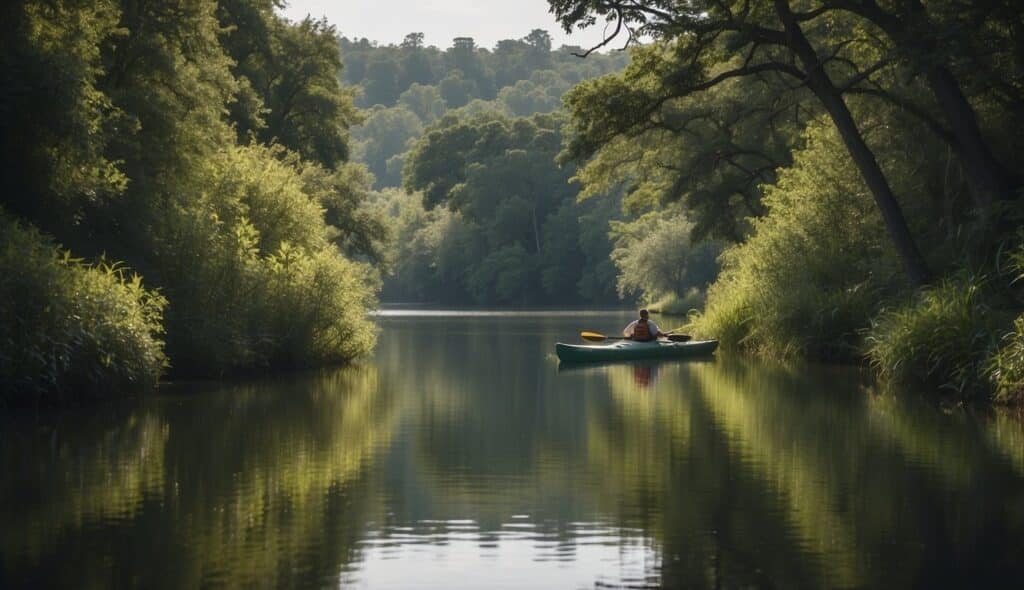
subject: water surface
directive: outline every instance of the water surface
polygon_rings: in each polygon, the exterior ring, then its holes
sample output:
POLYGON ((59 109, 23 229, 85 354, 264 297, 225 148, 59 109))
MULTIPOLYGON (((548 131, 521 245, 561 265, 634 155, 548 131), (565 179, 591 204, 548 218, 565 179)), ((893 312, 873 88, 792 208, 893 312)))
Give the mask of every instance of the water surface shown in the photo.
POLYGON ((0 418, 0 587, 193 587, 518 588, 668 587, 705 588, 1021 587, 1024 567, 1024 427, 1004 413, 944 410, 928 402, 877 394, 859 371, 846 368, 772 366, 722 354, 712 361, 619 364, 577 369, 560 368, 552 353, 555 340, 573 341, 580 328, 614 332, 630 318, 624 314, 400 314, 381 315, 381 339, 375 356, 358 367, 243 382, 178 386, 133 402, 53 415, 17 415, 0 418))

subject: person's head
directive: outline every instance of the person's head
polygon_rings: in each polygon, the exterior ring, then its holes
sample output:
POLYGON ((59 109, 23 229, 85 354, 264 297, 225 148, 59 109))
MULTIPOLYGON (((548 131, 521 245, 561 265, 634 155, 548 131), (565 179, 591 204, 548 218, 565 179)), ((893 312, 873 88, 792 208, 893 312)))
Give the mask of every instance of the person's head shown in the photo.
POLYGON ((639 316, 641 320, 645 320, 645 321, 649 319, 649 313, 647 309, 641 309, 639 312, 639 316))

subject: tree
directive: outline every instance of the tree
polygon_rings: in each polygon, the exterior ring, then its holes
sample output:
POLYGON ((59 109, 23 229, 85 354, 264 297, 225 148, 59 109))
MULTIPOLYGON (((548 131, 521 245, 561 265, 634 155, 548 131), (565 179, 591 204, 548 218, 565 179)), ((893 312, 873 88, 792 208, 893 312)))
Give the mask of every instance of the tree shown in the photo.
MULTIPOLYGON (((935 121, 931 126, 956 152, 963 165, 973 197, 980 208, 988 208, 994 201, 1011 197, 1020 182, 997 158, 981 130, 976 113, 951 69, 952 53, 969 45, 971 36, 976 36, 974 30, 998 13, 1001 27, 1007 24, 1021 26, 1019 6, 1006 12, 1007 4, 1001 1, 970 3, 937 2, 930 12, 920 0, 904 0, 897 3, 894 10, 887 10, 872 0, 826 0, 816 13, 824 17, 830 10, 845 11, 857 15, 881 29, 895 45, 895 56, 915 74, 922 74, 945 121, 945 127, 935 121)), ((869 94, 893 101, 893 97, 884 91, 871 89, 869 94)), ((924 113, 925 109, 917 108, 913 112, 924 113)))
POLYGON ((413 32, 406 35, 401 44, 402 49, 422 49, 424 46, 424 34, 421 32, 413 32))
POLYGON ((0 92, 0 200, 7 209, 61 235, 66 244, 71 229, 80 223, 85 207, 98 206, 120 194, 127 183, 121 167, 107 152, 108 143, 117 128, 131 125, 101 89, 103 76, 102 47, 116 33, 121 10, 114 1, 41 3, 11 0, 0 7, 0 70, 6 73, 0 92))
POLYGON ((503 88, 498 95, 498 99, 506 105, 511 113, 516 116, 528 116, 535 113, 550 112, 561 106, 557 97, 552 97, 528 80, 521 80, 513 86, 503 88))
POLYGON ((584 185, 583 197, 611 192, 618 186, 627 191, 626 207, 638 214, 669 202, 683 201, 697 238, 714 237, 739 242, 748 234, 750 218, 763 215, 762 187, 774 183, 776 169, 789 163, 791 153, 812 110, 806 106, 806 91, 794 91, 775 78, 737 77, 701 92, 664 100, 655 108, 644 108, 654 97, 672 97, 671 81, 663 73, 679 70, 678 54, 657 44, 633 50, 634 62, 620 74, 580 83, 565 98, 574 120, 563 156, 583 163, 579 176, 584 185))
POLYGON ((418 84, 413 84, 399 96, 399 104, 412 112, 424 123, 431 123, 443 116, 445 109, 445 103, 437 87, 418 84))
POLYGON ((522 39, 524 43, 528 46, 527 59, 530 69, 535 70, 546 69, 550 67, 551 61, 551 48, 552 40, 550 35, 547 31, 540 29, 533 29, 527 36, 522 39))
POLYGON ((465 268, 466 290, 479 302, 529 303, 570 301, 582 295, 589 300, 607 298, 607 290, 596 290, 587 282, 587 291, 579 291, 589 266, 597 265, 610 249, 602 215, 595 218, 600 234, 587 236, 588 252, 584 253, 578 217, 592 207, 578 207, 574 201, 578 188, 572 181, 573 166, 560 167, 553 161, 560 148, 562 117, 547 115, 511 119, 493 114, 467 119, 446 116, 416 144, 407 157, 403 181, 407 191, 420 191, 427 210, 443 205, 456 215, 454 227, 476 235, 477 246, 465 268))
POLYGON ((379 104, 387 106, 393 105, 400 94, 399 79, 401 73, 399 65, 392 55, 381 53, 372 53, 368 61, 363 88, 362 105, 369 106, 379 104))
POLYGON ((624 29, 631 41, 638 34, 647 34, 668 40, 682 67, 664 75, 673 82, 673 93, 652 96, 645 104, 625 106, 639 109, 639 117, 668 99, 704 91, 732 78, 750 76, 784 76, 811 91, 839 130, 848 151, 870 189, 910 281, 918 286, 929 281, 931 273, 912 236, 901 208, 886 177, 851 113, 844 96, 845 89, 856 85, 873 66, 851 72, 847 64, 857 62, 850 58, 842 36, 828 35, 825 27, 836 26, 820 19, 820 11, 795 12, 787 0, 775 0, 771 3, 696 1, 683 4, 662 0, 642 4, 617 0, 549 0, 552 10, 568 32, 576 25, 588 26, 602 16, 617 23, 614 32, 593 50, 609 43, 624 29), (742 56, 740 63, 733 63, 725 70, 714 70, 720 55, 742 56))
POLYGON ((433 84, 436 80, 430 59, 426 52, 420 48, 405 48, 401 60, 401 69, 399 77, 399 89, 406 89, 415 84, 420 84, 424 85, 433 84))
POLYGON ((378 107, 369 114, 363 124, 355 132, 359 160, 367 165, 370 171, 377 179, 376 183, 378 187, 387 186, 397 186, 401 181, 400 170, 397 175, 390 175, 387 169, 387 162, 391 158, 406 151, 410 141, 422 135, 423 128, 418 117, 408 109, 400 106, 386 109, 378 107))
POLYGON ((663 211, 642 216, 631 222, 617 222, 612 224, 612 234, 615 238, 615 248, 610 255, 619 272, 617 286, 620 296, 632 295, 641 297, 647 301, 655 301, 667 295, 682 297, 691 289, 703 292, 718 274, 717 256, 722 252, 721 244, 711 241, 693 242, 693 225, 682 215, 666 216, 663 211))
MULTIPOLYGON (((53 229, 60 241, 75 244, 75 254, 121 260, 168 300, 167 313, 146 322, 165 342, 176 371, 207 375, 259 367, 344 361, 368 349, 374 337, 364 316, 373 303, 377 270, 343 256, 381 262, 388 231, 377 212, 365 205, 369 174, 359 165, 346 165, 348 126, 357 118, 350 94, 339 85, 340 61, 335 31, 321 21, 286 22, 275 14, 276 0, 170 0, 158 2, 87 0, 8 2, 0 9, 4 71, 10 82, 0 92, 0 144, 4 150, 4 199, 19 216, 53 229)), ((121 281, 119 270, 91 267, 76 287, 77 262, 65 268, 73 304, 106 323, 105 314, 86 309, 99 300, 124 319, 133 312, 131 302, 117 293, 118 284, 142 294, 138 281, 121 281)), ((138 333, 97 342, 112 355, 100 361, 112 367, 126 361, 138 333)), ((59 342, 60 334, 43 325, 41 338, 59 342)), ((116 377, 99 370, 92 375, 116 387, 116 377)), ((88 347, 68 348, 69 354, 89 354, 88 347)), ((53 302, 62 304, 63 294, 55 292, 53 302)))
POLYGON ((341 86, 339 78, 342 66, 334 28, 323 21, 307 19, 295 24, 283 21, 273 11, 276 4, 273 0, 233 0, 220 3, 218 11, 220 24, 229 31, 223 43, 235 64, 231 70, 241 83, 230 111, 240 138, 244 143, 252 133, 263 143, 277 142, 329 168, 348 159, 348 128, 358 120, 351 93, 341 86))
POLYGON ((439 87, 440 93, 448 109, 453 109, 464 106, 474 98, 479 96, 479 89, 474 81, 466 78, 461 70, 453 70, 440 82, 439 87))

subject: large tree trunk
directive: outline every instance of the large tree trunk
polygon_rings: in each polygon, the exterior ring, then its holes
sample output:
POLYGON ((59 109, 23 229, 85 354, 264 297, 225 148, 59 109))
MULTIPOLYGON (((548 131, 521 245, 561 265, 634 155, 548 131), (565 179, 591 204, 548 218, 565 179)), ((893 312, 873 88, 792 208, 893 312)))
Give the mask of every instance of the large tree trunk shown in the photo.
MULTIPOLYGON (((924 69, 925 80, 933 94, 953 137, 951 145, 961 162, 972 197, 979 209, 986 210, 995 201, 1012 197, 1019 180, 998 161, 982 134, 976 114, 951 71, 942 63, 931 61, 924 69)), ((925 6, 918 0, 906 0, 906 19, 889 14, 872 2, 861 5, 853 11, 879 26, 894 43, 908 53, 926 52, 930 55, 942 54, 942 49, 931 35, 932 27, 925 6)))
POLYGON ((774 0, 776 10, 784 26, 789 47, 801 62, 807 74, 807 84, 823 104, 837 128, 848 150, 870 191, 883 217, 885 224, 910 281, 917 287, 930 282, 930 271, 913 238, 901 208, 893 193, 886 177, 862 135, 841 94, 824 70, 816 53, 793 16, 787 0, 774 0))
MULTIPOLYGON (((1011 174, 996 158, 983 136, 974 110, 963 93, 959 83, 947 67, 934 63, 925 70, 926 79, 953 134, 960 144, 960 155, 973 197, 979 207, 986 208, 994 201, 1007 198, 1011 195, 1015 182, 1011 174)), ((911 16, 930 28, 925 7, 919 0, 910 0, 911 16)), ((924 41, 927 46, 935 45, 931 39, 924 41)), ((905 33, 902 37, 904 43, 910 40, 905 33)), ((909 28, 913 31, 913 22, 909 28)))
POLYGON ((943 67, 931 67, 926 73, 926 79, 935 96, 953 135, 960 146, 954 146, 962 163, 972 196, 979 208, 986 209, 995 201, 1011 197, 1015 183, 1010 174, 997 160, 982 135, 975 112, 963 94, 958 83, 950 71, 943 67))

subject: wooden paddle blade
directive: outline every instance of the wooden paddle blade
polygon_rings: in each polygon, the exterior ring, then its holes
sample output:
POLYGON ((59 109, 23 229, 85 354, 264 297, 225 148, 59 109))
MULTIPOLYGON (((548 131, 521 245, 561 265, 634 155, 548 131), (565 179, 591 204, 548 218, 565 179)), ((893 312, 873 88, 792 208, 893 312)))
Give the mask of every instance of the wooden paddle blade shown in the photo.
POLYGON ((675 342, 686 342, 691 340, 693 336, 686 334, 669 334, 668 337, 669 340, 675 342))
POLYGON ((584 331, 579 336, 584 340, 598 342, 606 340, 608 338, 603 334, 594 332, 584 331))

